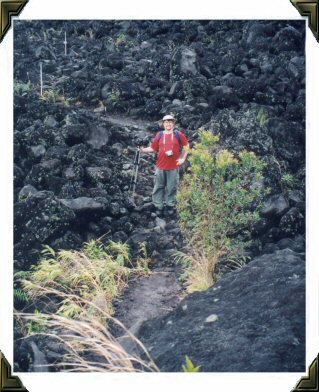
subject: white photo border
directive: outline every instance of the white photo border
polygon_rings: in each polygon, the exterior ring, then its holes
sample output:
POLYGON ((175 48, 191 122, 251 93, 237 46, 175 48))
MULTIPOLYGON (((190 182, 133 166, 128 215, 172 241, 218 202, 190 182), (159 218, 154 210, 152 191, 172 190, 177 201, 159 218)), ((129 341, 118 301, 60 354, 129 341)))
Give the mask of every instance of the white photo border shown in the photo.
MULTIPOLYGON (((201 0, 190 3, 164 0, 157 3, 140 0, 132 2, 128 0, 110 3, 100 0, 91 3, 72 0, 30 0, 18 19, 192 19, 294 19, 301 20, 306 18, 300 16, 289 0, 273 0, 261 1, 251 0, 205 1, 201 0)), ((299 380, 305 373, 206 373, 193 375, 185 374, 107 374, 21 373, 17 374, 29 392, 42 392, 44 388, 49 392, 58 390, 63 392, 128 388, 132 391, 146 391, 150 388, 155 391, 161 391, 166 388, 175 390, 190 391, 197 388, 228 391, 233 390, 258 391, 291 391, 299 380)), ((0 154, 1 180, 0 215, 2 219, 0 243, 2 257, 0 275, 0 348, 9 362, 13 364, 13 269, 12 265, 13 255, 13 97, 13 30, 11 27, 0 46, 0 112, 2 139, 0 154)), ((319 152, 319 131, 318 113, 319 91, 319 45, 306 23, 306 141, 307 169, 306 260, 307 314, 306 365, 307 369, 319 352, 318 335, 319 328, 318 317, 318 253, 317 242, 319 217, 318 212, 319 189, 318 184, 319 152)))

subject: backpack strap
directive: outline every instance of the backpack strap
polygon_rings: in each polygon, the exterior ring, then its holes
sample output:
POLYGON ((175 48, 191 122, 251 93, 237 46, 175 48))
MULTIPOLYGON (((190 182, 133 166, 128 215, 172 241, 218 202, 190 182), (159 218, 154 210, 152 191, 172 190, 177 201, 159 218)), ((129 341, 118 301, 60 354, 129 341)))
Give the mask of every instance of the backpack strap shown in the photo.
POLYGON ((174 130, 175 134, 176 137, 179 142, 179 144, 181 144, 181 140, 178 130, 174 130))
POLYGON ((163 135, 163 131, 160 131, 160 133, 157 140, 159 142, 163 135))
MULTIPOLYGON (((177 130, 174 130, 174 134, 175 136, 179 142, 180 145, 181 143, 181 139, 179 134, 177 130)), ((158 137, 158 142, 159 142, 163 135, 163 131, 161 131, 158 137)))

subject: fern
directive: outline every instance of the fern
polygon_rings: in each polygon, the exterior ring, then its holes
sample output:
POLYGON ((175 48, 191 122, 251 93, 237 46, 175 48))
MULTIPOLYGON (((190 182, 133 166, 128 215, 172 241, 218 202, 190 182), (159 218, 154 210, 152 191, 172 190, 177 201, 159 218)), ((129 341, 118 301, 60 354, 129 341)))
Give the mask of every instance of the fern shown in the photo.
POLYGON ((105 246, 98 240, 85 243, 82 251, 73 251, 61 250, 56 252, 51 248, 47 246, 43 249, 41 262, 31 269, 31 273, 28 279, 21 280, 23 289, 28 293, 29 297, 35 299, 47 296, 52 291, 61 301, 58 313, 68 318, 76 318, 81 315, 78 313, 85 311, 85 302, 89 301, 94 303, 98 303, 100 308, 112 313, 112 301, 121 294, 122 289, 126 286, 128 278, 131 274, 147 274, 147 259, 141 260, 137 267, 128 268, 125 264, 132 264, 130 258, 130 250, 128 245, 120 243, 110 242, 108 246, 105 246), (74 303, 69 300, 62 302, 64 294, 80 296, 83 300, 83 303, 74 303))
POLYGON ((14 289, 14 298, 16 302, 23 303, 27 303, 29 299, 29 298, 26 292, 25 292, 21 289, 14 289))
POLYGON ((57 312, 57 314, 61 315, 61 316, 69 318, 73 318, 79 315, 83 310, 83 308, 82 308, 73 301, 67 298, 68 299, 63 300, 61 305, 57 312))
POLYGON ((48 316, 43 314, 37 308, 34 313, 35 317, 36 315, 36 320, 30 320, 26 325, 28 331, 28 335, 45 333, 47 329, 46 326, 46 322, 48 318, 48 316))
POLYGON ((195 366, 191 360, 188 356, 185 356, 186 365, 182 365, 182 367, 184 372, 199 372, 201 367, 201 365, 195 366))

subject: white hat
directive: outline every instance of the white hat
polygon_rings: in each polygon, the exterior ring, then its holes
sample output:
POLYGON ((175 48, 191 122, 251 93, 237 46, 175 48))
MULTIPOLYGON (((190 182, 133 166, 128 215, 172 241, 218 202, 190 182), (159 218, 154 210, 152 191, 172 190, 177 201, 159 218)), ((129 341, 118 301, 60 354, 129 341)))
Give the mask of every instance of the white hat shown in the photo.
POLYGON ((172 120, 176 122, 176 119, 171 115, 165 115, 162 120, 163 121, 168 120, 172 120))

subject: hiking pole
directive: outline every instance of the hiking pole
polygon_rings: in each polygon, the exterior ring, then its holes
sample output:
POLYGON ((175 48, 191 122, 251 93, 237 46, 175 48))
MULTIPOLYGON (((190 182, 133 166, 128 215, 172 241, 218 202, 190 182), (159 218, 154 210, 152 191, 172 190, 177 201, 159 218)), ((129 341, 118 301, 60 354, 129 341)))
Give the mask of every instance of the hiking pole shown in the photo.
POLYGON ((135 169, 137 158, 138 150, 136 150, 133 162, 133 171, 131 177, 130 185, 129 188, 129 192, 131 192, 131 189, 134 181, 135 173, 135 169))
POLYGON ((40 94, 42 98, 43 95, 43 73, 42 66, 42 62, 40 62, 40 94))
POLYGON ((63 41, 65 49, 65 53, 63 54, 67 55, 67 41, 66 32, 65 30, 65 34, 64 43, 63 41))
POLYGON ((135 154, 134 161, 134 168, 132 177, 130 186, 130 190, 132 185, 133 185, 132 196, 133 201, 134 199, 135 191, 137 180, 138 171, 139 167, 140 159, 140 147, 138 146, 135 154))

